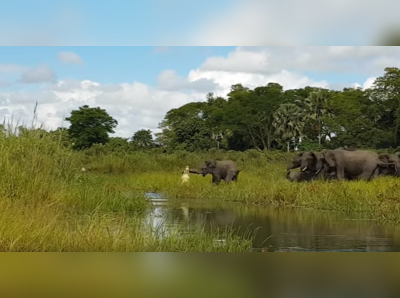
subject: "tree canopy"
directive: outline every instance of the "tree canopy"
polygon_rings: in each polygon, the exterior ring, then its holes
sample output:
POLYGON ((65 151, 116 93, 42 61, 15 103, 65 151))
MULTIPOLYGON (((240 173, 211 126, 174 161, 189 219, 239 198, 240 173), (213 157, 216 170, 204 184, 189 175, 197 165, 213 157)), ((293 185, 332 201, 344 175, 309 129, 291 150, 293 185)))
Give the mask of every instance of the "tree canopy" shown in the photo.
POLYGON ((251 89, 239 83, 232 86, 226 97, 216 97, 210 92, 205 101, 190 103, 169 111, 159 125, 162 132, 157 135, 157 141, 167 148, 193 151, 205 149, 218 148, 230 150, 245 150, 249 149, 268 150, 291 150, 297 147, 301 149, 311 149, 334 148, 342 146, 354 146, 360 148, 400 148, 400 69, 393 67, 386 67, 382 76, 377 78, 372 87, 364 90, 356 87, 345 88, 341 91, 308 86, 304 88, 284 90, 279 83, 271 83, 251 89))
MULTIPOLYGON (((239 83, 232 85, 229 93, 224 97, 208 93, 203 101, 189 103, 168 111, 159 124, 160 131, 153 140, 152 131, 143 129, 135 132, 131 138, 109 137, 119 123, 104 110, 98 107, 94 108, 85 105, 71 112, 71 116, 65 119, 71 123, 68 129, 60 128, 50 133, 65 146, 70 146, 73 142, 73 148, 79 150, 88 148, 95 144, 107 144, 111 151, 144 150, 162 146, 164 150, 180 150, 193 151, 213 149, 236 150, 242 151, 250 149, 265 150, 280 150, 289 151, 297 148, 301 150, 316 150, 350 146, 359 148, 382 149, 392 148, 400 152, 400 69, 395 67, 386 67, 382 76, 378 77, 370 88, 348 87, 340 91, 308 86, 302 88, 284 90, 283 86, 273 82, 251 89, 239 83)), ((38 128, 36 133, 40 137, 48 132, 38 128)), ((29 132, 23 128, 19 128, 22 135, 29 132)))
POLYGON ((74 144, 74 149, 83 149, 91 147, 94 144, 106 144, 109 140, 109 133, 114 133, 113 129, 117 126, 118 122, 108 114, 105 110, 98 107, 92 108, 87 105, 84 105, 77 110, 73 110, 70 117, 65 118, 65 120, 70 122, 70 126, 68 130, 71 140, 74 144))

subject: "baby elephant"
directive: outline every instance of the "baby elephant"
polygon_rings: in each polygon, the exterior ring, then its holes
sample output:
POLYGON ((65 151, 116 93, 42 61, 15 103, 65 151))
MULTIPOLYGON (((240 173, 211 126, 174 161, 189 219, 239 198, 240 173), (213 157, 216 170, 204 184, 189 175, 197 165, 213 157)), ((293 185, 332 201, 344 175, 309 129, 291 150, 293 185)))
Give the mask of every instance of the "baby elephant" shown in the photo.
MULTIPOLYGON (((320 180, 321 178, 315 175, 315 173, 308 171, 300 172, 302 171, 294 171, 292 172, 289 170, 286 175, 286 179, 290 181, 291 182, 300 182, 316 180, 320 180)), ((326 175, 327 176, 322 179, 329 180, 334 180, 337 178, 335 177, 336 173, 335 172, 331 172, 326 174, 326 175)))
POLYGON ((207 160, 204 167, 202 168, 201 173, 204 177, 209 174, 213 175, 212 176, 212 183, 219 184, 222 179, 227 183, 234 181, 236 182, 238 178, 238 175, 240 171, 232 160, 224 160, 220 161, 216 160, 207 160))
POLYGON ((293 171, 293 172, 289 170, 286 175, 286 179, 290 181, 291 182, 300 182, 313 180, 315 174, 309 171, 302 172, 300 171, 293 171))

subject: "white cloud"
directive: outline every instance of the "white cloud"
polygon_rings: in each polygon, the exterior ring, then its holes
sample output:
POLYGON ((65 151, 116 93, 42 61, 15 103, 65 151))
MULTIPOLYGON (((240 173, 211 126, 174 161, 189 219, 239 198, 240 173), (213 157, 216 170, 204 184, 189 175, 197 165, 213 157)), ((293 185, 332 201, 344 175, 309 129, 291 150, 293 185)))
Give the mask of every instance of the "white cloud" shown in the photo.
POLYGON ((20 81, 27 84, 33 84, 49 82, 54 82, 56 79, 56 75, 53 71, 52 69, 45 65, 39 65, 38 67, 29 69, 23 72, 21 75, 20 81))
POLYGON ((369 78, 364 82, 362 87, 363 89, 367 89, 372 87, 376 79, 376 77, 371 77, 369 78))
POLYGON ((183 89, 201 92, 205 93, 215 89, 218 85, 210 79, 206 78, 200 78, 193 80, 179 76, 174 70, 165 70, 159 75, 158 80, 158 85, 161 90, 166 90, 170 91, 179 90, 183 90, 183 89))
POLYGON ((232 52, 226 57, 209 57, 201 67, 201 69, 208 70, 222 70, 236 72, 234 71, 251 72, 249 73, 258 72, 266 72, 271 61, 271 54, 267 51, 256 51, 258 52, 244 50, 240 48, 237 50, 232 52))
POLYGON ((222 13, 206 17, 192 36, 190 45, 234 46, 239 44, 252 46, 261 45, 326 45, 333 44, 370 45, 376 43, 383 33, 387 32, 387 28, 398 28, 399 22, 396 13, 399 9, 400 3, 391 0, 375 1, 366 1, 359 0, 349 1, 327 0, 322 2, 313 0, 298 1, 246 0, 237 0, 222 13))
POLYGON ((27 69, 28 68, 23 66, 12 64, 0 64, 0 72, 3 73, 21 73, 27 69))
POLYGON ((58 56, 58 59, 63 62, 78 65, 82 65, 83 63, 83 61, 79 55, 75 53, 71 52, 60 52, 58 56))
POLYGON ((15 122, 18 118, 28 124, 32 122, 35 102, 38 98, 37 120, 39 124, 43 124, 46 129, 55 129, 61 126, 68 127, 69 123, 62 119, 70 115, 71 110, 75 110, 86 104, 92 107, 100 106, 119 122, 115 135, 125 137, 131 137, 135 131, 144 128, 157 132, 159 123, 170 109, 179 107, 190 102, 204 100, 206 94, 198 93, 189 94, 178 91, 167 91, 159 90, 138 82, 104 85, 90 80, 74 81, 60 81, 55 84, 49 85, 41 91, 0 92, 0 111, 5 110, 0 116, 10 120, 12 116, 15 122))
POLYGON ((271 74, 279 72, 283 69, 300 72, 309 71, 315 71, 344 73, 353 72, 366 75, 374 75, 383 72, 384 68, 390 66, 400 67, 400 47, 372 47, 366 46, 356 47, 328 46, 330 47, 314 46, 280 47, 274 47, 239 47, 226 57, 211 57, 206 60, 204 64, 199 67, 200 70, 212 70, 236 72, 271 74))
POLYGON ((131 137, 138 129, 149 129, 157 133, 159 123, 170 109, 179 107, 190 102, 206 100, 206 93, 212 92, 220 96, 226 96, 233 84, 240 83, 249 88, 264 86, 271 82, 280 83, 285 89, 300 88, 307 86, 315 86, 327 88, 335 88, 346 86, 345 82, 330 83, 322 79, 313 79, 311 75, 303 75, 307 71, 324 71, 330 75, 333 71, 344 73, 353 72, 364 73, 362 87, 367 88, 371 86, 376 76, 382 74, 384 66, 396 66, 398 48, 364 47, 239 47, 226 57, 210 57, 196 69, 191 70, 185 77, 179 75, 173 70, 166 70, 160 73, 157 86, 152 87, 140 82, 122 82, 118 84, 104 84, 90 80, 63 80, 55 81, 55 74, 45 65, 33 69, 10 65, 0 65, 0 72, 20 74, 28 82, 50 82, 37 91, 31 91, 32 87, 21 85, 25 90, 13 91, 13 88, 0 90, 0 116, 10 119, 13 114, 15 120, 19 117, 29 124, 32 119, 35 100, 39 100, 38 113, 38 121, 51 130, 63 125, 68 128, 68 123, 63 121, 71 112, 86 104, 92 107, 101 106, 120 123, 116 130, 116 136, 131 137))
POLYGON ((283 70, 280 72, 274 74, 268 75, 253 73, 238 72, 218 71, 212 71, 192 70, 189 74, 189 80, 207 79, 211 79, 217 83, 218 87, 215 91, 216 95, 225 96, 229 92, 232 85, 240 83, 244 86, 248 87, 252 89, 259 86, 264 86, 271 82, 280 83, 285 89, 291 89, 312 86, 328 88, 329 86, 328 81, 315 81, 305 76, 283 70))

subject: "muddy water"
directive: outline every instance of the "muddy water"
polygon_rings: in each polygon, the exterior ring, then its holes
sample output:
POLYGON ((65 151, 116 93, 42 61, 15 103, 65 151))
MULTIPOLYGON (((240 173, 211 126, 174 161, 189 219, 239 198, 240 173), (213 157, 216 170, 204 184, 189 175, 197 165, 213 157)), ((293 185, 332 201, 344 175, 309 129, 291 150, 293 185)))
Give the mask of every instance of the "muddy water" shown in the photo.
POLYGON ((153 203, 154 208, 147 217, 149 225, 161 227, 168 235, 168 230, 180 225, 199 227, 217 226, 223 228, 227 226, 235 228, 236 233, 241 237, 246 230, 256 231, 253 243, 254 250, 285 251, 400 251, 400 229, 398 224, 380 224, 359 213, 349 214, 334 212, 315 211, 302 209, 280 209, 248 205, 223 203, 215 204, 209 201, 190 201, 175 203, 162 198, 159 194, 151 194, 147 195, 153 203))

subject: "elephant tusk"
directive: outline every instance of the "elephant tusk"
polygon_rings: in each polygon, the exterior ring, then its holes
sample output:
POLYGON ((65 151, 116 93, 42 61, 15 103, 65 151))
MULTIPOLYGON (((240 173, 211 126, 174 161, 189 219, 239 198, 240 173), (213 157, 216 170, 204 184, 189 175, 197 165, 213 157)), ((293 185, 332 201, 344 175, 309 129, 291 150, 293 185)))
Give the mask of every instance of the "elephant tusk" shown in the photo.
POLYGON ((316 176, 322 169, 322 168, 318 170, 315 174, 316 176))
POLYGON ((395 166, 395 170, 397 173, 398 169, 397 166, 395 166))
POLYGON ((303 173, 307 168, 308 167, 305 167, 302 169, 301 170, 303 173))

